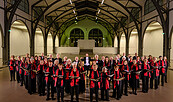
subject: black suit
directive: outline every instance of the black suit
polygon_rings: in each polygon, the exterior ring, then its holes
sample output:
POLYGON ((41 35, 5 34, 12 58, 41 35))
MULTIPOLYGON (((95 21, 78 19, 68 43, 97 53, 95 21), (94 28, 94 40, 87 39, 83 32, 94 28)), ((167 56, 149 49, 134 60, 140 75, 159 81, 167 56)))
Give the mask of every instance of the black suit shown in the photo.
POLYGON ((87 70, 87 74, 90 67, 90 62, 91 61, 92 61, 91 57, 88 57, 88 62, 89 64, 87 65, 86 66, 87 61, 86 63, 86 57, 83 57, 85 58, 81 60, 84 61, 84 66, 85 70, 87 70))

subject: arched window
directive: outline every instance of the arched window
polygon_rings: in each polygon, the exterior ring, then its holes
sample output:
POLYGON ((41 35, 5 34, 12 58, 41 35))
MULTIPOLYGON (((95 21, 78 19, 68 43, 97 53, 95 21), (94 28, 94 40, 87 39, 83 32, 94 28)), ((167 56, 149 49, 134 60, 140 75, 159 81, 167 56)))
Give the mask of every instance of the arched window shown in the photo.
MULTIPOLYGON (((20 4, 18 5, 18 9, 20 9, 20 10, 24 11, 24 12, 29 14, 29 5, 28 0, 21 0, 20 4)), ((11 0, 11 4, 14 4, 15 2, 15 0, 11 0)))
POLYGON ((95 47, 102 47, 103 45, 103 35, 101 30, 97 29, 92 29, 89 33, 89 39, 94 39, 95 41, 95 47))
MULTIPOLYGON (((144 13, 145 15, 155 10, 156 9, 152 1, 150 0, 146 0, 144 7, 144 13)), ((163 0, 159 0, 159 5, 163 5, 163 0)))
POLYGON ((81 29, 77 28, 76 28, 72 30, 70 34, 70 43, 71 45, 69 46, 73 47, 77 47, 78 41, 78 39, 84 39, 84 33, 81 29))

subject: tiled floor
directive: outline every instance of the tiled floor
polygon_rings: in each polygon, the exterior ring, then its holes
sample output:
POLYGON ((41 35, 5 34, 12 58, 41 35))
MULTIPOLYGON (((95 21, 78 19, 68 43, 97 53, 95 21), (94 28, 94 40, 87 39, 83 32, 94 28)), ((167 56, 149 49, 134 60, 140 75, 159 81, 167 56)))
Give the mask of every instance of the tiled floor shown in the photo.
MULTIPOLYGON (((3 68, 1 72, 0 70, 0 102, 45 102, 46 100, 46 96, 38 96, 38 94, 29 95, 25 89, 25 88, 20 86, 17 82, 10 82, 9 79, 9 72, 8 68, 3 68)), ((173 80, 171 80, 173 77, 173 71, 170 71, 169 69, 168 76, 168 80, 169 82, 163 87, 161 86, 160 85, 158 90, 150 89, 149 88, 149 93, 145 94, 141 92, 141 89, 138 90, 138 94, 137 96, 130 94, 128 95, 130 96, 123 96, 119 102, 173 102, 173 80)), ((89 93, 84 93, 86 94, 80 94, 80 102, 88 102, 89 100, 89 93)), ((64 97, 65 102, 69 102, 70 100, 70 96, 65 94, 65 99, 64 97)), ((110 99, 111 102, 118 101, 118 100, 111 98, 110 99)), ((56 102, 57 100, 53 101, 48 101, 51 102, 56 102)), ((131 92, 131 89, 129 89, 129 92, 131 92)), ((111 95, 112 95, 111 91, 112 91, 111 89, 110 94, 111 95)), ((99 96, 100 98, 100 93, 99 96)), ((172 64, 173 66, 173 63, 172 64)))

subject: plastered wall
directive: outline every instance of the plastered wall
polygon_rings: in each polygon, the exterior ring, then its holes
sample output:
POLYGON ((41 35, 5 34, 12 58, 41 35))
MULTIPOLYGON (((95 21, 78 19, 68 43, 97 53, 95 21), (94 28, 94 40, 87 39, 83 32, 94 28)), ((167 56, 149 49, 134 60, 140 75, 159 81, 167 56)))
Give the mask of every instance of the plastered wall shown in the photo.
POLYGON ((20 56, 18 55, 23 56, 27 53, 31 54, 30 53, 29 40, 29 35, 27 31, 25 30, 17 29, 12 27, 11 29, 10 36, 10 55, 20 56))

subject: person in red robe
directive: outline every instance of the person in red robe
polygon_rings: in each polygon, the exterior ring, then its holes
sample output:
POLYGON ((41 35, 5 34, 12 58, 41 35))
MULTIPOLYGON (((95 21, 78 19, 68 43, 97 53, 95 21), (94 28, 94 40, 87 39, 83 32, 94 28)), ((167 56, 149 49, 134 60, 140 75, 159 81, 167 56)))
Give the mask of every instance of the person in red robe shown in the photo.
POLYGON ((79 71, 77 69, 77 63, 75 62, 73 62, 73 68, 70 73, 70 77, 69 75, 71 82, 70 80, 71 92, 71 102, 73 102, 74 91, 75 89, 76 98, 76 102, 79 102, 79 78, 80 80, 79 71))

